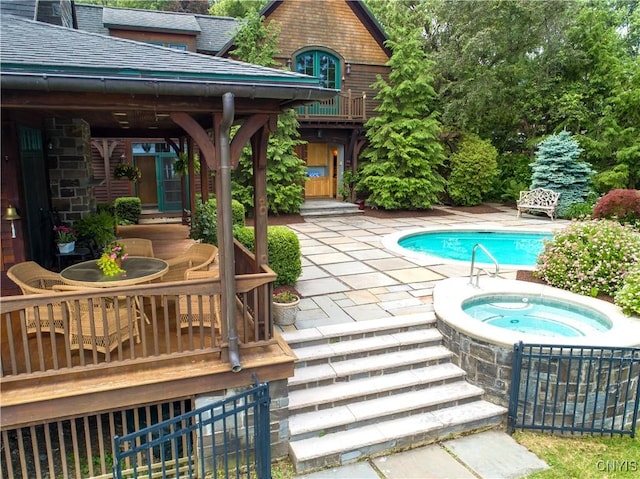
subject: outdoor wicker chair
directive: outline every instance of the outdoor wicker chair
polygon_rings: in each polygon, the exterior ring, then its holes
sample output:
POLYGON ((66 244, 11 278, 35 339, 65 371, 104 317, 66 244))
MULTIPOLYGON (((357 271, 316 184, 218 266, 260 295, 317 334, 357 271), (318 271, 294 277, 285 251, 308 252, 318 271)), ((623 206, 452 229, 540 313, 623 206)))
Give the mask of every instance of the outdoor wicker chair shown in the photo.
MULTIPOLYGON (((138 303, 134 300, 129 307, 125 297, 116 297, 112 298, 87 298, 67 301, 67 307, 69 311, 70 349, 81 349, 94 350, 104 353, 114 350, 121 344, 133 337, 136 343, 140 342, 138 322, 141 316, 138 303)), ((104 289, 80 287, 80 286, 63 285, 55 288, 59 291, 76 291, 81 293, 92 292, 104 292, 104 289)))
MULTIPOLYGON (((215 328, 220 332, 220 299, 218 294, 213 294, 209 296, 189 295, 182 295, 178 297, 177 305, 180 321, 180 328, 187 328, 191 325, 194 328, 201 326, 209 328, 215 328)), ((208 279, 214 279, 219 277, 219 271, 216 267, 215 269, 196 271, 186 271, 185 280, 208 279)))
MULTIPOLYGON (((13 265, 7 271, 7 277, 13 281, 21 290, 22 294, 26 295, 31 294, 49 294, 54 293, 53 286, 65 284, 60 275, 60 274, 47 270, 35 262, 29 261, 13 265)), ((42 307, 39 309, 38 314, 31 308, 26 309, 26 328, 27 334, 32 334, 38 331, 52 331, 63 334, 65 330, 64 325, 65 312, 63 310, 63 303, 57 303, 53 302, 51 311, 42 307)))
POLYGON ((161 279, 162 282, 178 281, 187 279, 186 274, 191 271, 205 270, 217 260, 218 248, 213 245, 205 243, 196 243, 189 247, 189 249, 182 254, 167 260, 168 267, 168 271, 161 279))
POLYGON ((152 242, 151 240, 143 238, 123 238, 116 241, 124 247, 124 251, 130 256, 154 257, 152 242))

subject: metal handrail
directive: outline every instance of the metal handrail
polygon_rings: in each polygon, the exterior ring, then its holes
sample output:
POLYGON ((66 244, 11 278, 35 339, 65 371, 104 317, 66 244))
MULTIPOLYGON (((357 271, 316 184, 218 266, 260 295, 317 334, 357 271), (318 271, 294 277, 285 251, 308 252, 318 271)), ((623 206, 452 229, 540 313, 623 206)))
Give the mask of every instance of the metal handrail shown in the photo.
POLYGON ((482 244, 478 243, 473 246, 471 258, 471 264, 469 276, 469 284, 473 286, 473 275, 475 263, 475 257, 476 251, 479 247, 491 260, 495 266, 495 273, 492 274, 485 269, 480 267, 477 268, 475 287, 479 287, 479 276, 481 271, 493 276, 493 277, 498 276, 499 272, 499 265, 497 261, 485 247, 482 244))

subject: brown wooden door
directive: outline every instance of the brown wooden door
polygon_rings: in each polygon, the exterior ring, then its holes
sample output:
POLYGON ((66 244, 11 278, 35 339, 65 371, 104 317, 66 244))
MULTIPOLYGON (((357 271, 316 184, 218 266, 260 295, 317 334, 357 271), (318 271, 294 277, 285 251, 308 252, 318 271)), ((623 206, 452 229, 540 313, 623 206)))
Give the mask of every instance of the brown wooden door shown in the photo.
POLYGON ((155 156, 137 156, 135 159, 136 164, 141 171, 142 175, 137 185, 137 192, 143 206, 154 206, 158 204, 157 189, 156 164, 156 160, 155 156))
POLYGON ((329 157, 329 149, 327 144, 309 143, 307 146, 307 164, 309 176, 305 185, 305 197, 309 198, 318 197, 331 197, 333 194, 332 184, 333 178, 333 165, 329 157))

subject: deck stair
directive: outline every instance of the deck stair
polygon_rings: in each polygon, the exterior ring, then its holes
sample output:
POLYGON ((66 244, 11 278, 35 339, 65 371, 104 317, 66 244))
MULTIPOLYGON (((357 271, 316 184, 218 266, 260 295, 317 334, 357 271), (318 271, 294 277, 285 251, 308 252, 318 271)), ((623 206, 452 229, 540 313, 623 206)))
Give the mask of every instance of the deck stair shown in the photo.
POLYGON ((422 313, 383 319, 340 324, 288 332, 282 334, 298 357, 294 376, 289 379, 289 405, 290 455, 298 473, 354 462, 362 458, 430 442, 456 434, 498 426, 504 422, 507 409, 482 400, 483 390, 466 382, 464 371, 451 362, 452 353, 442 345, 442 336, 435 327, 435 315, 422 313))

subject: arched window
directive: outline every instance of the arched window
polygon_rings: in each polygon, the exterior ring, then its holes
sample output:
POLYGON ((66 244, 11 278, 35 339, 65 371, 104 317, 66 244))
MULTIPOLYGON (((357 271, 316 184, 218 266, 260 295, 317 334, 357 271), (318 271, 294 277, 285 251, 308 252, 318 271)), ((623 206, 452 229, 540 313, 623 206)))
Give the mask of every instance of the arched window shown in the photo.
POLYGON ((333 55, 325 51, 312 50, 301 53, 296 56, 295 69, 296 72, 305 74, 321 78, 323 88, 340 89, 340 82, 341 78, 340 69, 341 62, 333 55))

